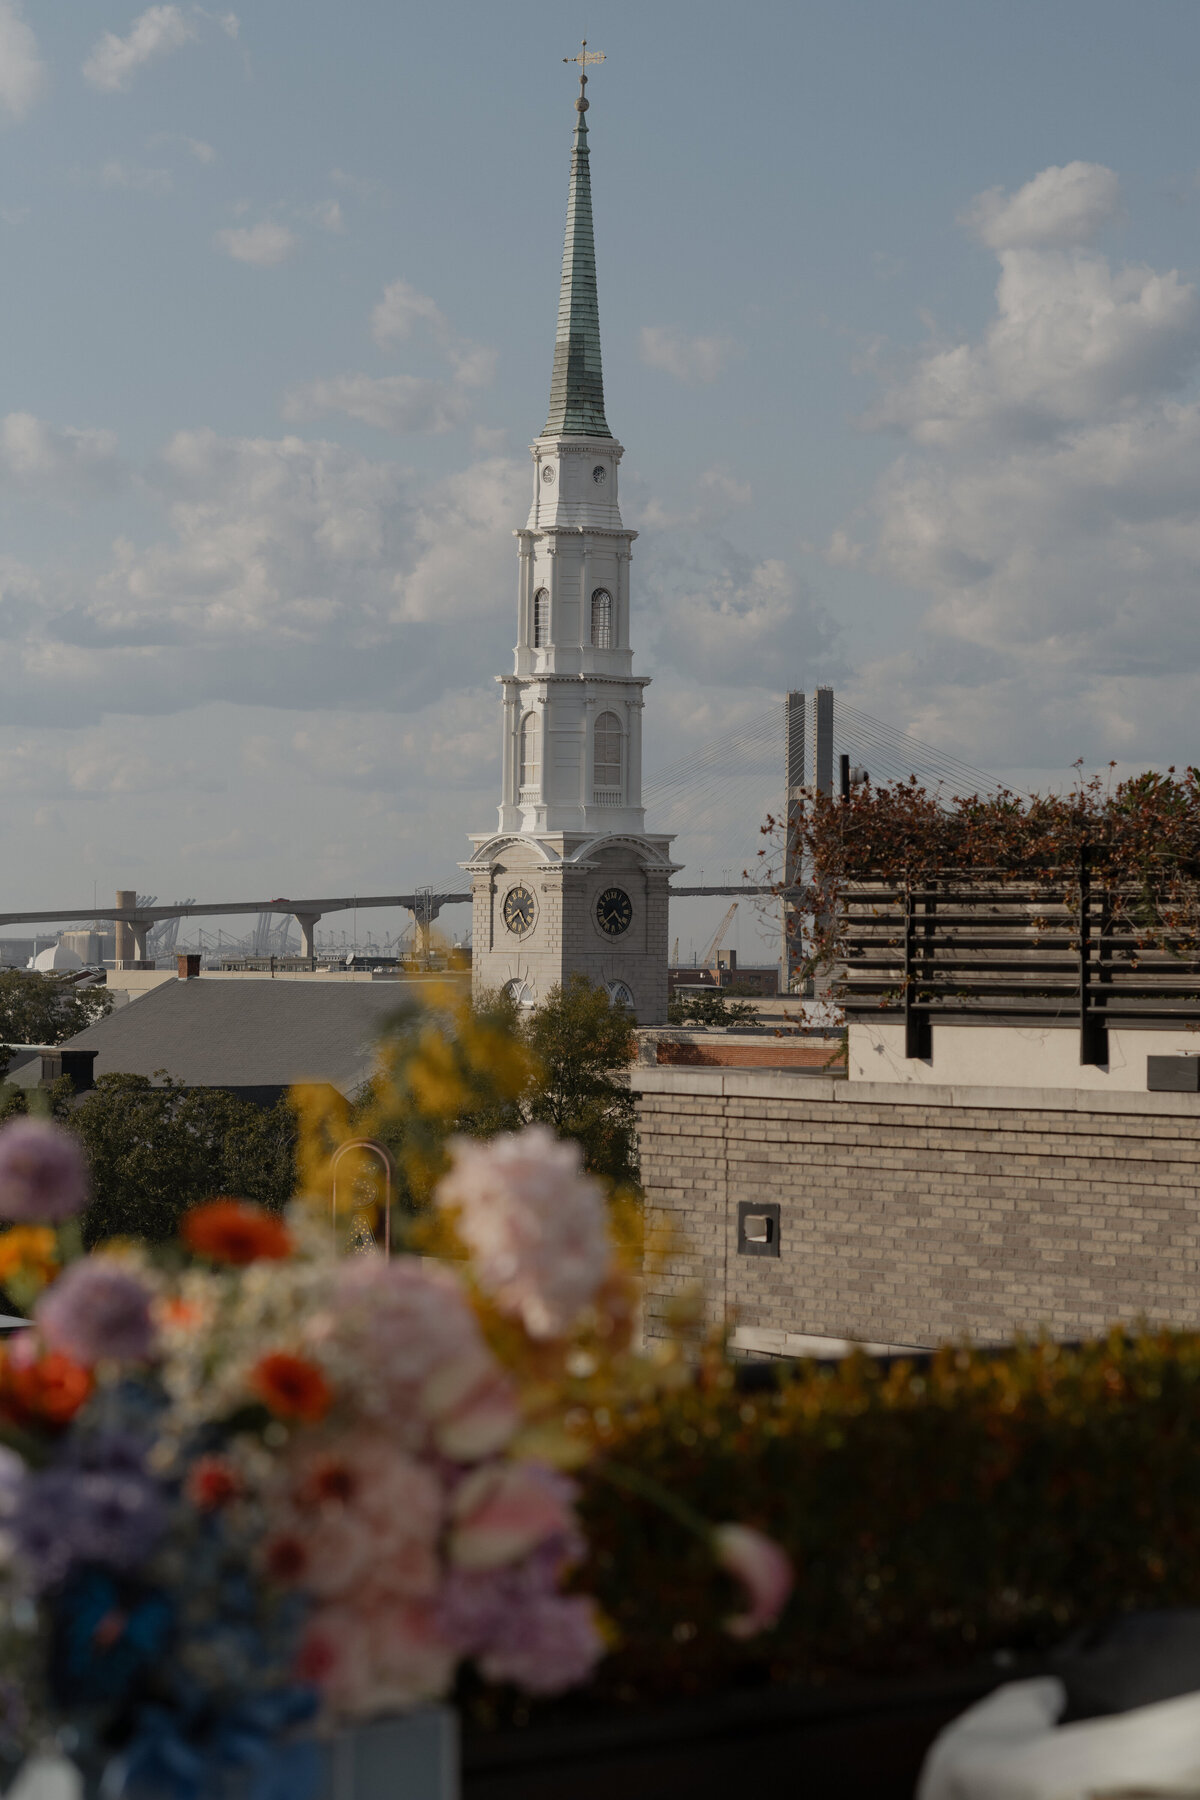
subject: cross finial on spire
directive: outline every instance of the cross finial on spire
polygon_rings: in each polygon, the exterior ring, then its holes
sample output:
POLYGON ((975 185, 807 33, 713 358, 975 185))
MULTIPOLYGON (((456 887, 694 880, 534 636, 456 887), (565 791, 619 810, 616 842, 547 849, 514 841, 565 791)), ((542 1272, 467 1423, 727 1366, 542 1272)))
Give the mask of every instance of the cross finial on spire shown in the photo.
POLYGON ((586 107, 587 67, 606 60, 604 53, 588 52, 587 41, 583 39, 580 52, 573 57, 563 59, 564 64, 575 63, 580 66, 580 99, 581 107, 586 107))

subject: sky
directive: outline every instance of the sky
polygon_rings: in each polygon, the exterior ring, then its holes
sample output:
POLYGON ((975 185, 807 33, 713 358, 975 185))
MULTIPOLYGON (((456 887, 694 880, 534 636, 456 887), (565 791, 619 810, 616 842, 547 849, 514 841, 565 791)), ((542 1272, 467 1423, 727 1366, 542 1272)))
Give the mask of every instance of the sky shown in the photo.
MULTIPOLYGON (((575 87, 564 62, 586 33, 608 60, 592 74, 589 118, 608 420, 624 445, 622 510, 640 533, 633 566, 636 667, 647 674, 646 781, 718 737, 750 731, 786 689, 830 682, 853 705, 1023 787, 1059 780, 1076 759, 1123 770, 1195 758, 1200 547, 1200 152, 1194 102, 1200 19, 1194 0, 1009 0, 997 7, 938 0, 655 0, 421 7, 385 0, 241 0, 225 5, 0 0, 0 621, 0 907, 85 906, 123 886, 167 900, 403 890, 458 881, 467 833, 491 828, 498 793, 498 674, 511 666, 519 527, 548 393, 575 87)), ((647 822, 680 830, 678 853, 696 880, 741 871, 774 782, 767 762, 758 776, 647 822)), ((724 903, 679 907, 684 949, 710 934, 724 903)))

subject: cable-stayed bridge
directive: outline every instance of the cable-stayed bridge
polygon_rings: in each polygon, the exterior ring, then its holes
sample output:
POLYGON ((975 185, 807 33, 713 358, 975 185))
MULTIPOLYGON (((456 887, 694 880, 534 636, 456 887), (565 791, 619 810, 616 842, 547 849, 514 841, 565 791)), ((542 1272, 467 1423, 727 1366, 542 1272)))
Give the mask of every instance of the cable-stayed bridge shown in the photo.
POLYGON ((876 783, 913 778, 934 792, 964 795, 998 793, 1004 785, 994 776, 841 700, 826 688, 796 709, 796 696, 770 704, 730 732, 715 736, 652 775, 643 786, 647 815, 654 829, 676 833, 675 855, 705 892, 724 891, 707 885, 716 870, 732 879, 753 871, 756 884, 769 886, 781 878, 782 836, 763 837, 766 818, 786 819, 788 788, 810 783, 835 792, 842 757, 876 783), (797 709, 802 721, 797 733, 797 709))

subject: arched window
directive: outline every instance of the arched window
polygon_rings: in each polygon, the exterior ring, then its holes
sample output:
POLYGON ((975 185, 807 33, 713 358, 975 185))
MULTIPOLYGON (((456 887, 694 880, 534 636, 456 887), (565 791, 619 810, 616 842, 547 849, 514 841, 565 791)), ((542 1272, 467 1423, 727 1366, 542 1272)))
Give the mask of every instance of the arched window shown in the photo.
POLYGON ((520 730, 519 753, 519 785, 521 789, 535 788, 539 785, 540 771, 538 722, 535 714, 529 712, 523 719, 520 730))
POLYGON ((547 589, 541 588, 535 592, 533 603, 533 644, 535 648, 547 647, 550 639, 550 597, 547 589))
POLYGON ((607 983, 607 989, 612 1005, 626 1007, 632 1010, 634 1006, 634 998, 631 990, 625 982, 618 980, 614 980, 607 983))
POLYGON ((620 789, 622 781, 622 733, 618 717, 613 712, 604 712, 596 720, 594 742, 594 785, 598 788, 620 789))
POLYGON ((520 1008, 532 1008, 535 1004, 535 997, 532 988, 520 978, 516 978, 505 984, 505 994, 516 1002, 520 1008))
POLYGON ((591 598, 591 642, 594 647, 607 649, 612 647, 613 632, 612 627, 613 604, 611 594, 605 589, 601 588, 594 591, 591 598))

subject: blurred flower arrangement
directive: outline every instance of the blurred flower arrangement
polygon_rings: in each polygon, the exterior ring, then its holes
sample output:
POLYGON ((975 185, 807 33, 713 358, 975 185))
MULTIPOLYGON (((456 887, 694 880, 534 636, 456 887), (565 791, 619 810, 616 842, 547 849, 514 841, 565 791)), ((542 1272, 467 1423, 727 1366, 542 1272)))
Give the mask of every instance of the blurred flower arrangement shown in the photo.
MULTIPOLYGON (((283 1219, 228 1198, 187 1213, 179 1242, 159 1249, 118 1241, 83 1257, 74 1220, 87 1195, 86 1168, 73 1138, 45 1120, 19 1119, 0 1134, 0 1280, 33 1319, 0 1348, 0 1756, 13 1761, 52 1741, 103 1778, 105 1795, 201 1800, 234 1771, 256 1800, 302 1800, 315 1780, 314 1733, 448 1697, 468 1663, 487 1681, 547 1695, 588 1681, 613 1632, 591 1597, 569 1586, 585 1552, 571 1471, 607 1475, 596 1421, 685 1375, 677 1358, 644 1359, 632 1346, 635 1301, 629 1220, 581 1168, 577 1148, 539 1127, 486 1140, 451 1138, 441 1126, 464 1102, 461 1060, 475 1058, 478 1081, 506 1081, 503 1045, 459 1033, 425 1035, 412 1065, 380 1079, 377 1108, 410 1108, 409 1177, 435 1200, 406 1255, 344 1254, 350 1221, 330 1219, 330 1156, 345 1128, 320 1097, 301 1098, 305 1192, 283 1219)), ((741 1637, 772 1626, 787 1599, 792 1577, 784 1554, 747 1525, 712 1526, 665 1492, 662 1503, 746 1590, 727 1630, 741 1637)), ((654 1496, 636 1470, 611 1467, 613 1486, 654 1496)))

